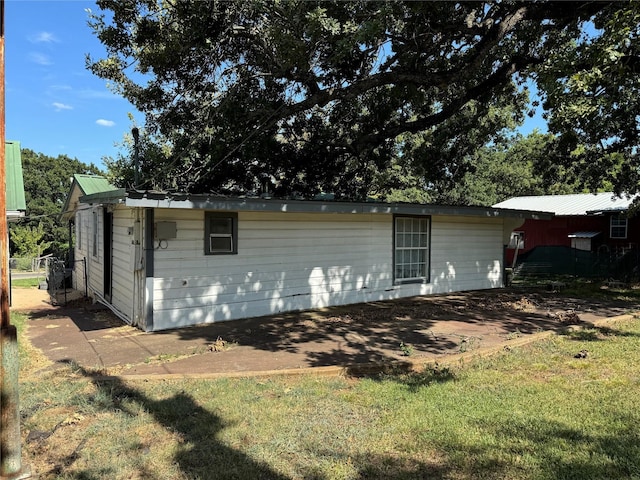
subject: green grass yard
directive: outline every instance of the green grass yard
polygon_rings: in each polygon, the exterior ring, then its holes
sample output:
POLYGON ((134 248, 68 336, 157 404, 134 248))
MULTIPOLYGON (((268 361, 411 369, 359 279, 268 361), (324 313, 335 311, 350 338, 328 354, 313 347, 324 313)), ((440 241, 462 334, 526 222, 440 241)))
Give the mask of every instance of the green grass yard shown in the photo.
POLYGON ((15 288, 31 288, 38 287, 41 282, 44 281, 44 275, 36 278, 15 278, 11 280, 11 286, 15 288))
MULTIPOLYGON (((24 463, 31 465, 41 479, 215 479, 219 478, 308 479, 425 479, 640 479, 640 320, 631 320, 604 328, 579 331, 451 368, 429 366, 420 375, 389 375, 364 379, 310 377, 290 378, 127 382, 100 381, 73 364, 55 372, 42 372, 45 361, 28 345, 22 345, 21 406, 24 463), (573 358, 582 349, 589 351, 586 358, 573 358)), ((24 329, 25 317, 13 314, 13 321, 24 329)))

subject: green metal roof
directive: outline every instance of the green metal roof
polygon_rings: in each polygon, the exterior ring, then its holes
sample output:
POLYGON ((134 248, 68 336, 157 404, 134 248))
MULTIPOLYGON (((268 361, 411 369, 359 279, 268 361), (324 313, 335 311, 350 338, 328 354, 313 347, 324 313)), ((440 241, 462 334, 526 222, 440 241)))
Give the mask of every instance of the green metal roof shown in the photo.
POLYGON ((75 174, 74 179, 82 191, 83 195, 89 195, 114 190, 117 188, 110 184, 107 179, 101 176, 85 174, 75 174))
POLYGON ((107 179, 101 176, 86 174, 74 174, 70 190, 66 198, 61 214, 64 219, 71 215, 77 206, 78 199, 86 195, 98 195, 118 189, 107 181, 107 179))
POLYGON ((20 143, 16 141, 5 141, 5 165, 6 187, 6 209, 8 213, 24 212, 26 209, 26 205, 22 167, 20 147, 20 143))

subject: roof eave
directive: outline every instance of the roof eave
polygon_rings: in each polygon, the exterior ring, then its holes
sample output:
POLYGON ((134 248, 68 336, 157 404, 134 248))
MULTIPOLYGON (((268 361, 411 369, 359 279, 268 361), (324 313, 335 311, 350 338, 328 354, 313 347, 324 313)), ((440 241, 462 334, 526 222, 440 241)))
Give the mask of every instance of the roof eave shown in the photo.
POLYGON ((148 208, 189 209, 233 211, 254 211, 300 213, 321 213, 352 214, 356 213, 377 214, 445 215, 498 218, 549 219, 553 217, 553 213, 525 210, 505 209, 490 207, 456 206, 401 203, 354 202, 269 199, 254 197, 230 197, 188 194, 168 194, 164 192, 153 192, 118 189, 112 191, 99 193, 80 197, 80 202, 87 204, 123 204, 129 207, 148 208))
POLYGON ((626 207, 621 207, 619 208, 611 208, 595 210, 585 211, 586 215, 603 215, 609 213, 623 213, 627 211, 629 209, 626 207))
POLYGON ((78 201, 81 203, 90 204, 112 204, 123 203, 126 198, 126 193, 127 193, 125 189, 116 189, 108 191, 100 192, 88 195, 84 195, 80 196, 78 201))
POLYGON ((11 223, 12 222, 16 222, 24 218, 25 218, 25 211, 19 210, 7 210, 6 213, 7 221, 11 223))

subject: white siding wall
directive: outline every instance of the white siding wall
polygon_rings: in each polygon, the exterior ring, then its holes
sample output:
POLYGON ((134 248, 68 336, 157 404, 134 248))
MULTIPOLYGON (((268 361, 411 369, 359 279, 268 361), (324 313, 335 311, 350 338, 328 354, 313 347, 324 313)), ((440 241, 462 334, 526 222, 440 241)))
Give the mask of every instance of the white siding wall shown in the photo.
POLYGON ((123 208, 119 208, 113 211, 113 226, 112 237, 113 241, 112 262, 112 287, 111 304, 131 322, 133 321, 134 276, 133 267, 131 263, 132 241, 132 237, 129 233, 133 227, 134 221, 133 217, 134 211, 130 209, 123 208))
POLYGON ((103 212, 101 207, 83 206, 76 213, 76 222, 80 224, 80 242, 76 244, 75 248, 74 283, 74 288, 81 291, 85 291, 84 278, 84 267, 82 259, 86 260, 87 281, 88 285, 87 292, 90 298, 95 298, 95 293, 102 295, 104 292, 103 257, 104 259, 103 230, 103 212), (94 239, 94 212, 97 218, 97 254, 94 255, 93 243, 94 239))
POLYGON ((102 276, 102 266, 98 256, 93 256, 93 213, 96 212, 98 216, 98 235, 101 235, 102 221, 102 210, 97 207, 95 208, 88 206, 81 206, 76 213, 76 236, 79 232, 79 243, 77 239, 74 249, 75 250, 74 281, 74 289, 84 291, 86 286, 89 297, 94 298, 94 291, 102 292, 103 277, 102 276), (85 267, 86 269, 87 280, 88 286, 85 285, 85 267))
POLYGON ((83 261, 87 255, 87 242, 88 228, 86 223, 90 214, 88 208, 82 208, 75 212, 75 228, 76 242, 74 246, 74 255, 75 263, 73 266, 73 272, 72 277, 74 290, 85 292, 85 265, 83 261))
POLYGON ((477 217, 433 217, 431 244, 431 282, 434 293, 494 288, 502 287, 503 239, 503 221, 499 219, 484 219, 477 217))
POLYGON ((195 210, 181 211, 161 209, 155 211, 155 221, 176 221, 178 238, 156 244, 154 255, 155 277, 153 286, 154 330, 304 309, 433 293, 496 287, 502 284, 502 220, 449 217, 433 217, 431 239, 431 284, 393 285, 393 217, 389 215, 357 214, 301 214, 240 212, 238 216, 238 255, 204 255, 204 212, 195 210))
POLYGON ((88 277, 89 289, 89 295, 93 298, 94 292, 103 295, 104 291, 104 268, 103 222, 103 214, 102 207, 95 207, 90 209, 87 215, 87 223, 88 229, 86 238, 87 250, 88 277), (96 249, 94 252, 94 234, 97 241, 96 249), (97 226, 94 222, 94 215, 97 222, 97 226))

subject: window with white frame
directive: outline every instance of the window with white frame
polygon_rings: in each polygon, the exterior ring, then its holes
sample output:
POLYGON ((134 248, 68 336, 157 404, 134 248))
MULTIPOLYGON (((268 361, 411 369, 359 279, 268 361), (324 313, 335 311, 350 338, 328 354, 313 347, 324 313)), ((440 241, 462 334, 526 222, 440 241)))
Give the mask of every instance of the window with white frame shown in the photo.
POLYGON ((627 237, 628 220, 626 216, 622 215, 612 215, 610 219, 610 238, 615 239, 626 239, 627 237))
POLYGON ((205 255, 237 254, 238 250, 237 240, 238 222, 237 213, 219 212, 205 212, 205 255))
POLYGON ((428 281, 429 273, 429 252, 430 218, 422 216, 395 216, 394 221, 394 279, 396 283, 421 282, 428 281))

